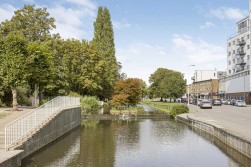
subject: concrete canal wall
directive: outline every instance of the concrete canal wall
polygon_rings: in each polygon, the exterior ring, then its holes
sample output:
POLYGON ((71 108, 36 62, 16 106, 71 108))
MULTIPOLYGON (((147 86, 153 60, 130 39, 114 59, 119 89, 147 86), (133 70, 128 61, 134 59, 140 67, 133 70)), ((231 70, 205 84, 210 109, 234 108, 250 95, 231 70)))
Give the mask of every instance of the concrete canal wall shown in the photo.
MULTIPOLYGON (((10 157, 0 164, 0 167, 7 167, 20 166, 21 164, 21 160, 26 157, 52 142, 61 136, 65 134, 76 127, 80 125, 81 119, 81 111, 80 107, 75 107, 77 108, 69 108, 63 109, 59 111, 52 115, 49 119, 44 122, 38 127, 31 132, 30 132, 28 136, 26 136, 13 147, 10 149, 15 150, 22 150, 22 152, 20 152, 16 155, 10 157)), ((5 152, 8 153, 9 151, 5 152)))
POLYGON ((225 143, 229 146, 233 148, 243 154, 251 158, 251 143, 249 140, 245 139, 242 137, 237 136, 221 128, 202 121, 191 118, 186 114, 181 114, 183 115, 179 115, 175 118, 179 121, 185 122, 193 127, 197 128, 206 132, 212 135, 217 138, 221 141, 225 143))

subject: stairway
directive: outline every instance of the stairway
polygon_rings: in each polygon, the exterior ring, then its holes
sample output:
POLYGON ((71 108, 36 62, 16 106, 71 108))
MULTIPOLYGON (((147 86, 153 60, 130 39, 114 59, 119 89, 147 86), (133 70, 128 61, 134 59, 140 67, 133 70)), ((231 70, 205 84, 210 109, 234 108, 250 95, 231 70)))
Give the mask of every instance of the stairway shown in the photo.
POLYGON ((5 148, 5 133, 4 132, 0 132, 0 150, 4 150, 5 148))

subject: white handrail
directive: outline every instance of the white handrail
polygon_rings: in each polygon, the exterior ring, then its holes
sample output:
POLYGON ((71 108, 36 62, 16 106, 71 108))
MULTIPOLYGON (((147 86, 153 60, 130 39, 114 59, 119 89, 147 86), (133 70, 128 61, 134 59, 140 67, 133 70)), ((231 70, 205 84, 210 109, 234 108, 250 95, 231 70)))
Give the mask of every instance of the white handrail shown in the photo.
POLYGON ((30 112, 15 120, 5 125, 5 149, 8 149, 12 144, 16 142, 24 136, 42 122, 46 120, 48 117, 62 108, 69 107, 79 106, 80 104, 80 99, 79 97, 59 96, 46 103, 30 112))

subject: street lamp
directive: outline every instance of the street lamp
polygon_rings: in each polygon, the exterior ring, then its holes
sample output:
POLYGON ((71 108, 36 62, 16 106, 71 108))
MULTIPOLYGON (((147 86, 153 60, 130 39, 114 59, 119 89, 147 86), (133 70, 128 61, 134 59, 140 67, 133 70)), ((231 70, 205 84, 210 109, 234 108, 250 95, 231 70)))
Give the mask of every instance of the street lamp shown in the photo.
MULTIPOLYGON (((188 107, 190 102, 189 95, 190 97, 189 92, 190 87, 188 83, 188 107)), ((188 80, 189 78, 189 67, 192 66, 196 66, 194 65, 188 65, 188 80)))

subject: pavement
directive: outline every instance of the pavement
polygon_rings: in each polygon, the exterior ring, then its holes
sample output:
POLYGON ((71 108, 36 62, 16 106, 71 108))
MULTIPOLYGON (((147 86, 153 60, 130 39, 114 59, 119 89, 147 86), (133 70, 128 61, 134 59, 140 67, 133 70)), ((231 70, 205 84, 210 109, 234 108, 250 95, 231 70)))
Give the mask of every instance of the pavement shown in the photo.
POLYGON ((249 141, 251 141, 251 106, 243 107, 232 106, 230 105, 215 106, 214 105, 212 109, 201 109, 198 106, 190 104, 189 106, 190 112, 188 115, 188 117, 204 122, 208 123, 215 126, 225 130, 233 134, 249 141))
MULTIPOLYGON (((29 112, 30 112, 35 108, 27 107, 21 107, 20 106, 19 111, 12 111, 12 108, 4 108, 0 107, 0 151, 2 151, 4 148, 4 131, 5 125, 6 125, 11 122, 21 117, 29 112)), ((0 154, 1 156, 1 153, 0 154)))

